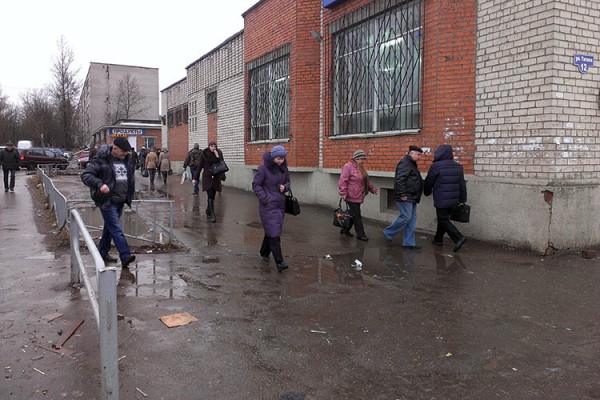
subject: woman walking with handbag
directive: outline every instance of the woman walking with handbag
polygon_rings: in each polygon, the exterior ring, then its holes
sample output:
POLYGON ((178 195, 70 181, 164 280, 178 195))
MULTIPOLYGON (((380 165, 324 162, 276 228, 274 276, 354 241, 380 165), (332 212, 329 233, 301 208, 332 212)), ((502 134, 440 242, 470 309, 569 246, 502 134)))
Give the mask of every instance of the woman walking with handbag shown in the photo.
POLYGON ((216 215, 214 209, 214 202, 216 193, 222 191, 222 180, 224 180, 224 173, 213 177, 211 168, 215 165, 224 160, 222 151, 218 149, 216 141, 210 141, 208 147, 203 150, 200 159, 198 166, 192 179, 194 185, 199 182, 201 170, 202 172, 202 190, 207 193, 207 206, 206 213, 211 222, 216 222, 216 215))
POLYGON ((349 227, 341 227, 340 234, 352 237, 350 230, 354 224, 358 240, 367 241, 369 240, 365 233, 361 213, 361 205, 368 193, 377 194, 377 188, 369 181, 369 177, 367 172, 363 165, 367 158, 366 153, 361 149, 354 151, 352 159, 344 165, 338 182, 339 194, 346 202, 352 216, 349 221, 349 227))
POLYGON ((158 157, 155 151, 155 147, 151 147, 149 151, 145 158, 145 169, 148 173, 151 189, 153 189, 154 185, 155 175, 158 163, 158 157))
POLYGON ((467 239, 456 227, 450 220, 450 216, 454 208, 467 200, 466 181, 465 183, 463 166, 454 160, 452 146, 445 144, 438 147, 434 153, 434 160, 427 174, 424 185, 424 195, 428 196, 433 193, 434 205, 436 209, 437 223, 437 229, 432 244, 439 246, 443 246, 443 238, 446 232, 455 243, 454 252, 459 251, 467 239))
POLYGON ((167 180, 169 172, 171 169, 171 165, 169 153, 167 148, 164 148, 159 157, 159 163, 158 161, 159 169, 159 171, 160 169, 164 184, 167 184, 167 180))
POLYGON ((284 193, 290 189, 291 185, 289 173, 286 160, 287 152, 283 146, 275 146, 271 151, 263 153, 263 164, 259 166, 252 182, 252 188, 259 200, 259 212, 262 225, 265 233, 261 247, 260 252, 263 261, 269 262, 271 252, 272 253, 279 273, 288 268, 288 266, 284 260, 282 254, 280 237, 282 233, 286 199, 284 193))

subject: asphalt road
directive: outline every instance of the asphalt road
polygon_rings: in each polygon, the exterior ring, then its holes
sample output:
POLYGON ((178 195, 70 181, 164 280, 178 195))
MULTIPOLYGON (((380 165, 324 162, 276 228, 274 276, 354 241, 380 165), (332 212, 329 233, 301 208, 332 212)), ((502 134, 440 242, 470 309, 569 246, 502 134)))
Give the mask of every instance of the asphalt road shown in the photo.
MULTIPOLYGON (((579 252, 546 257, 469 239, 460 253, 453 253, 449 238, 442 248, 430 245, 430 234, 419 233, 416 240, 423 250, 403 251, 399 237, 389 246, 381 236, 382 224, 366 221, 367 243, 344 237, 331 224, 331 210, 303 204, 299 217, 286 216, 282 245, 290 269, 278 274, 274 264, 262 262, 258 252, 263 235, 254 194, 226 187, 216 200, 217 224, 206 220, 206 195, 192 196, 190 184, 179 185, 179 177, 171 177, 167 186, 157 183, 153 191, 138 173, 138 189, 144 198, 163 198, 175 200, 175 235, 188 249, 170 253, 140 251, 130 271, 119 271, 118 310, 125 317, 119 321, 120 399, 600 399, 600 260, 581 258, 579 252), (181 327, 167 328, 158 318, 178 312, 188 312, 199 320, 181 327), (360 271, 354 266, 357 259, 364 265, 360 271)), ((44 237, 57 234, 51 229, 40 231, 32 219, 48 213, 30 195, 27 175, 20 171, 16 193, 0 196, 0 225, 2 264, 0 271, 0 356, 5 375, 0 385, 0 399, 99 399, 100 379, 97 330, 85 289, 69 287, 69 249, 49 247, 44 237), (78 320, 85 321, 64 346, 74 354, 64 357, 47 350, 78 320)), ((70 198, 85 198, 87 191, 76 176, 56 178, 57 187, 70 198)))

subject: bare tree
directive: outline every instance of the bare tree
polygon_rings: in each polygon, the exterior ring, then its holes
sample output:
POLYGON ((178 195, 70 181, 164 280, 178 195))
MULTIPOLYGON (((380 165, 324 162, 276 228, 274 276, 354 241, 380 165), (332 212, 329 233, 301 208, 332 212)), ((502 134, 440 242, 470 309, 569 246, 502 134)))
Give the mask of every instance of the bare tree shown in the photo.
POLYGON ((19 136, 20 125, 19 120, 19 109, 8 102, 8 97, 3 94, 1 86, 0 89, 0 144, 4 144, 9 140, 15 142, 19 136))
POLYGON ((56 114, 52 99, 45 90, 30 90, 21 96, 23 117, 22 122, 22 133, 21 138, 33 140, 43 146, 64 147, 64 136, 61 132, 61 128, 56 122, 56 114))
POLYGON ((77 137, 77 132, 75 128, 75 118, 74 118, 81 87, 81 83, 75 78, 80 70, 72 68, 76 57, 62 36, 57 43, 59 53, 52 65, 52 69, 54 80, 50 87, 49 91, 56 109, 57 122, 61 129, 62 143, 68 148, 73 148, 79 141, 77 137))
POLYGON ((130 119, 147 110, 148 106, 144 102, 145 98, 141 93, 139 84, 136 78, 131 76, 130 74, 126 74, 122 79, 118 81, 116 97, 116 108, 113 122, 123 119, 130 119))

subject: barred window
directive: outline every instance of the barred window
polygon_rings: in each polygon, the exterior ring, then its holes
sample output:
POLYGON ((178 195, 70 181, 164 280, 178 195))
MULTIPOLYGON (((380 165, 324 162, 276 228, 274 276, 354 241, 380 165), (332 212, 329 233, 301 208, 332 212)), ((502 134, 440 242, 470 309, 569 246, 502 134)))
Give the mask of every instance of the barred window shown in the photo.
POLYGON ((218 111, 217 110, 217 94, 216 90, 211 92, 207 92, 206 97, 206 113, 210 113, 218 111))
POLYGON ((174 126, 174 116, 173 111, 169 111, 167 114, 167 126, 170 128, 174 126))
POLYGON ((289 56, 285 56, 250 71, 251 107, 251 141, 263 140, 280 139, 289 137, 289 101, 290 92, 289 81, 289 56))
POLYGON ((183 106, 183 119, 184 123, 188 123, 189 115, 188 109, 188 105, 187 104, 183 106))
POLYGON ((182 111, 181 109, 177 109, 175 112, 176 125, 181 125, 182 123, 182 111))
POLYGON ((362 133, 372 133, 418 129, 420 121, 420 101, 422 14, 421 1, 413 1, 390 10, 340 32, 335 36, 333 92, 334 100, 334 135, 362 133))

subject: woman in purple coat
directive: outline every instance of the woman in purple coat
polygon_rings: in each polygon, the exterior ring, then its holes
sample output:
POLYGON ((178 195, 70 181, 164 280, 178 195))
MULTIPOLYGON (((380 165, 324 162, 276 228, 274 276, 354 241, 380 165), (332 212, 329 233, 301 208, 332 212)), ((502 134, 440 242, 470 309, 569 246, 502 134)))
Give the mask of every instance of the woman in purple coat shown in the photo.
POLYGON ((261 247, 260 252, 263 261, 268 262, 272 252, 279 273, 289 267, 283 259, 280 241, 280 237, 282 232, 285 209, 285 197, 284 193, 290 189, 290 178, 286 160, 285 159, 287 153, 283 146, 275 146, 271 151, 263 154, 263 164, 259 166, 252 183, 252 188, 259 200, 259 212, 262 225, 265 233, 261 247))

